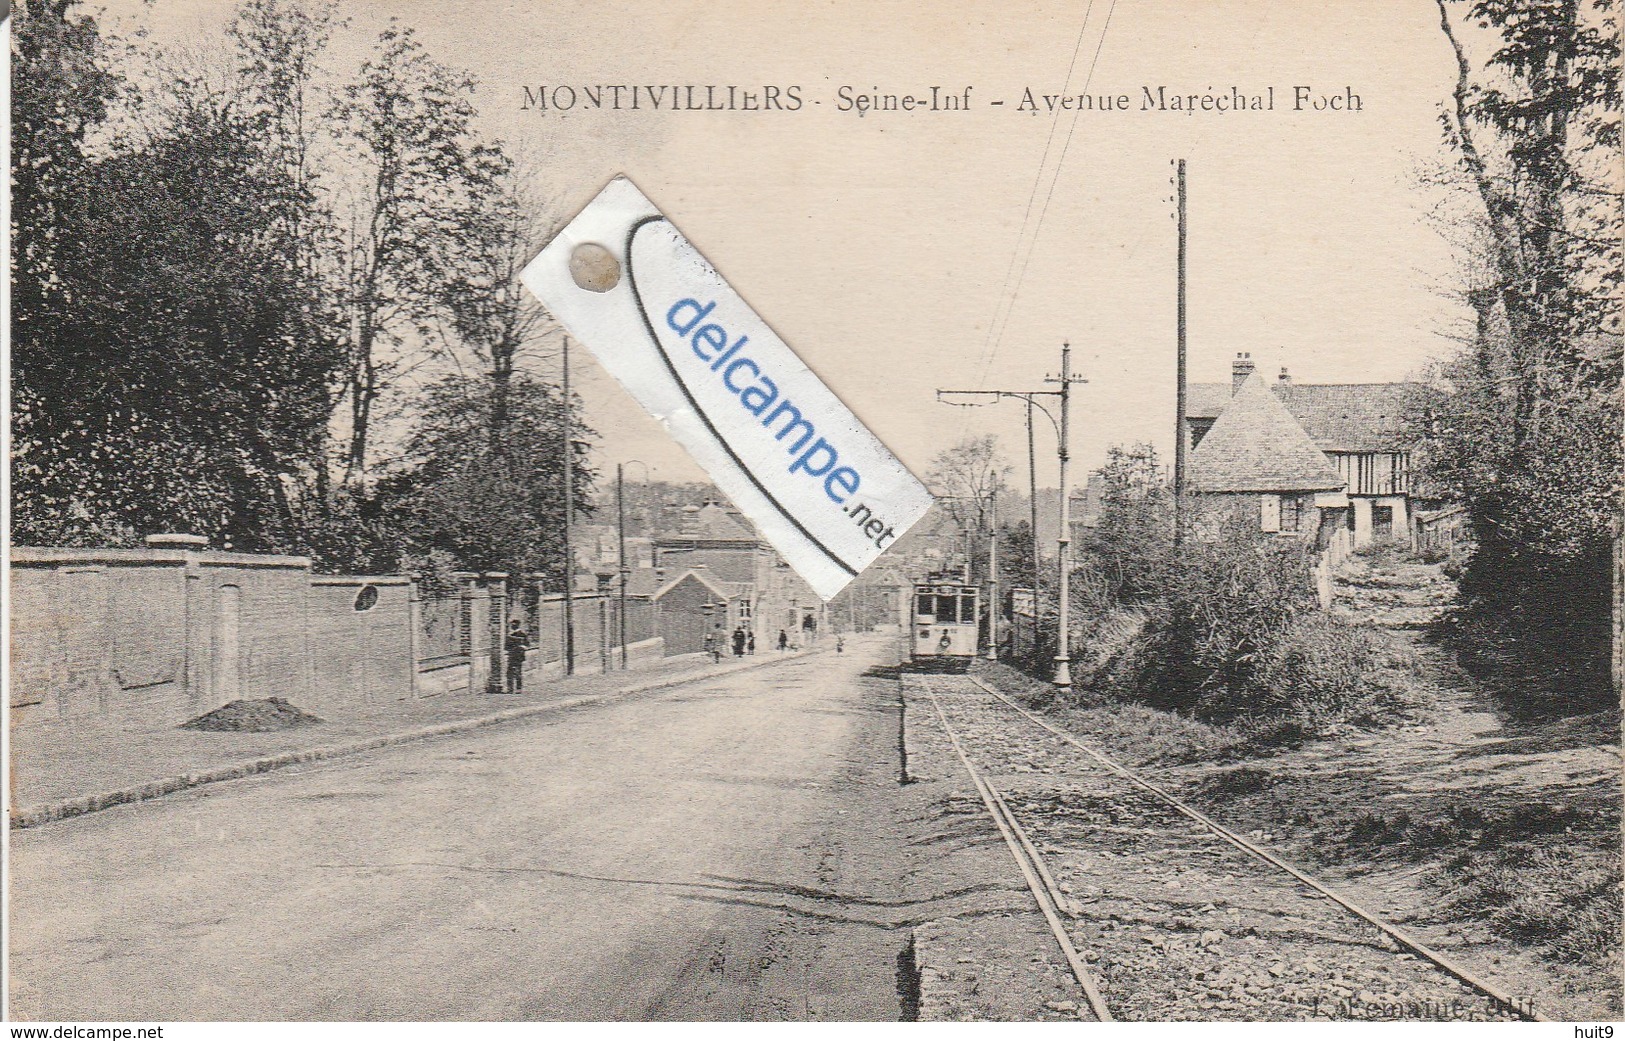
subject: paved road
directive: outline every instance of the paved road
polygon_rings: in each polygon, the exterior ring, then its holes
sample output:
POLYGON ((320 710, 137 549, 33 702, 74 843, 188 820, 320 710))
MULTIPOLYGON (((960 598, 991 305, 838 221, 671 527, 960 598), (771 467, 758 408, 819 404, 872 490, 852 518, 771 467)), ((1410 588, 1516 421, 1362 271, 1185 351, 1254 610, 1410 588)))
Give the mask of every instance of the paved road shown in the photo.
POLYGON ((25 1019, 894 1019, 899 1017, 898 957, 906 943, 903 867, 911 858, 898 785, 896 683, 861 675, 891 649, 888 639, 852 640, 845 656, 825 654, 653 695, 196 791, 12 835, 12 1016, 25 1019))

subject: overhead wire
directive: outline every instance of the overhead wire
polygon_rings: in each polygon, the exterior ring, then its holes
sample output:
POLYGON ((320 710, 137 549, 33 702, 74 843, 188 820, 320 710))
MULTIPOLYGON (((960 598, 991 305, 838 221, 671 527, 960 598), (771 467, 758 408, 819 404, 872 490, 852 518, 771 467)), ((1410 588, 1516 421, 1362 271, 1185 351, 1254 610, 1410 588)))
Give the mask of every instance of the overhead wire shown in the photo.
MULTIPOLYGON (((1000 312, 1004 307, 1005 295, 1027 234, 1027 229, 1062 113, 1058 109, 1054 114, 1029 194, 1017 240, 995 303, 995 310, 977 360, 985 363, 989 357, 990 345, 999 321, 1000 312)), ((1095 0, 1089 0, 1076 40, 1063 85, 1063 94, 1069 92, 1072 78, 1091 16, 1095 0)), ((984 363, 983 375, 985 379, 986 367, 984 363)))
MULTIPOLYGON (((999 320, 999 307, 996 307, 994 321, 990 324, 989 335, 991 346, 984 345, 982 369, 977 382, 984 382, 1000 347, 1007 328, 1038 241, 1081 112, 1081 107, 1073 109, 1073 114, 1062 149, 1053 169, 1043 205, 1030 237, 1025 238, 1027 246, 1014 287, 1009 287, 1008 274, 1005 285, 1009 292, 1007 305, 1002 288, 999 302, 1003 311, 1003 322, 999 320)), ((1118 0, 1110 0, 1099 38, 1081 89, 1079 94, 1086 94, 1092 81, 1118 0)), ((1016 257, 1021 253, 1022 239, 1018 238, 1016 250, 1012 257, 1012 268, 1016 257)), ((1083 22, 1086 28, 1093 5, 1093 0, 1083 22)), ((1064 93, 1070 93, 1070 68, 1064 93)), ((1042 179, 1044 163, 1041 159, 1038 181, 1042 179)), ((1085 30, 1081 26, 1079 37, 1080 44, 1085 30)), ((1060 122, 1058 113, 1053 129, 1060 122)), ((1045 160, 1048 155, 1048 143, 1045 153, 1045 160)), ((1028 214, 1032 209, 1029 200, 1028 214)))

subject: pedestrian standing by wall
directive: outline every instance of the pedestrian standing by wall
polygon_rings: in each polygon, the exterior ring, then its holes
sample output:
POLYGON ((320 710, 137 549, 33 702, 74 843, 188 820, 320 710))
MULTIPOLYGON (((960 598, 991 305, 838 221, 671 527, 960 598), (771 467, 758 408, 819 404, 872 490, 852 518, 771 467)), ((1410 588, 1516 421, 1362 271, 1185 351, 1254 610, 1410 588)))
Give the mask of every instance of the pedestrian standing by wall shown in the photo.
POLYGON ((732 649, 735 657, 742 657, 745 653, 747 641, 747 637, 743 626, 738 626, 734 631, 732 637, 732 649))
POLYGON ((509 696, 522 694, 523 670, 529 647, 529 637, 520 619, 515 618, 510 621, 510 627, 505 639, 506 653, 506 689, 509 696))
POLYGON ((747 631, 747 654, 754 656, 756 652, 756 640, 754 630, 747 631))
POLYGON ((782 652, 788 649, 789 642, 789 638, 786 630, 780 629, 778 636, 778 649, 782 652))

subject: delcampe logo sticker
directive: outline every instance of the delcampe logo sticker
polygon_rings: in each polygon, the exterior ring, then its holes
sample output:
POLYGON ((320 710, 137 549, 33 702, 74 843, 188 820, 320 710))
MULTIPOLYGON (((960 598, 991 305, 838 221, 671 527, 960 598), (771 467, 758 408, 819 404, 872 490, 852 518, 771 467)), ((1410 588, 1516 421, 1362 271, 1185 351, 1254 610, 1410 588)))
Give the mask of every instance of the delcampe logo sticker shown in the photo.
POLYGON ((924 515, 932 501, 928 491, 838 399, 628 179, 614 179, 524 270, 523 282, 653 416, 658 418, 791 566, 827 601, 924 515))

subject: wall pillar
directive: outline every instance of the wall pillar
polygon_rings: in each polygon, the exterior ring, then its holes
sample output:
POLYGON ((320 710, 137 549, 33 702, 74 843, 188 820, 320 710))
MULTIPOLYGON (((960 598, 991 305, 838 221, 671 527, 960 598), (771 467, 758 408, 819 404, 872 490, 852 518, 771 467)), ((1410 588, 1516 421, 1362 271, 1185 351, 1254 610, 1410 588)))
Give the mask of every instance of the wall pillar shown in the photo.
POLYGON ((408 576, 408 601, 410 673, 412 680, 412 691, 415 696, 423 693, 418 666, 421 659, 422 599, 422 581, 424 576, 419 572, 410 572, 408 576))

